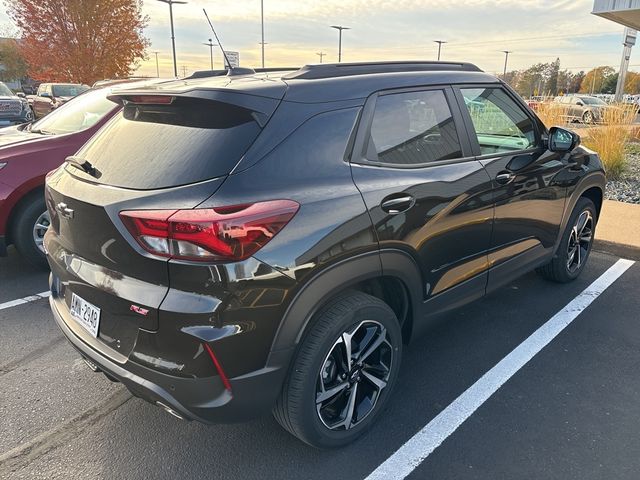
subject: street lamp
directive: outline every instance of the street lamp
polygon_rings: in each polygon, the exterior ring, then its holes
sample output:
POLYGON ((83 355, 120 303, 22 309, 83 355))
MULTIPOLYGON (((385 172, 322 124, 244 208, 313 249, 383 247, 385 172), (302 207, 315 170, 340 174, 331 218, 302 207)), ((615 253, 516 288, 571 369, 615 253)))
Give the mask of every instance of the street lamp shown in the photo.
POLYGON ((438 44, 438 51, 437 60, 440 61, 441 56, 441 52, 442 44, 448 43, 447 41, 437 40, 433 42, 438 44))
POLYGON ((170 18, 171 34, 172 46, 173 56, 174 72, 174 76, 177 77, 177 64, 176 59, 175 40, 173 19, 172 6, 175 4, 185 4, 188 2, 181 0, 156 0, 169 5, 170 18))
POLYGON ((159 71, 158 54, 160 52, 156 51, 155 51, 151 53, 153 53, 155 54, 156 64, 156 71, 157 75, 156 75, 159 79, 159 71))
POLYGON ((260 41, 261 47, 262 67, 264 70, 265 66, 265 48, 264 27, 264 0, 261 0, 261 43, 260 41))
POLYGON ((503 53, 505 53, 505 59, 503 75, 504 80, 506 81, 506 77, 507 67, 508 57, 510 53, 514 53, 512 51, 504 50, 503 53))
POLYGON ((208 43, 203 43, 203 45, 206 45, 210 47, 210 67, 212 71, 213 69, 213 47, 218 45, 213 43, 211 38, 209 38, 208 41, 208 43))
POLYGON ((317 52, 316 55, 318 55, 320 58, 320 63, 323 63, 323 57, 327 54, 321 51, 319 52, 317 52))
POLYGON ((341 61, 342 41, 342 31, 352 29, 349 27, 334 25, 330 27, 336 29, 339 31, 339 46, 338 59, 338 63, 342 62, 341 61))

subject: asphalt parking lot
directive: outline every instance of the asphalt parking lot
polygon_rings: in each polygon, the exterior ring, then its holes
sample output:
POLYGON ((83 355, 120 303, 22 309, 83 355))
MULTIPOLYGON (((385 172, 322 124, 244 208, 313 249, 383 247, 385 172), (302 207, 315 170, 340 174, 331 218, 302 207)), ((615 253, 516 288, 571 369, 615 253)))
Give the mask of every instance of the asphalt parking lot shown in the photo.
POLYGON ((405 349, 399 384, 387 413, 368 435, 352 446, 338 451, 320 451, 307 447, 286 433, 268 416, 246 424, 208 426, 176 420, 158 408, 130 396, 122 387, 89 370, 55 326, 45 298, 11 306, 6 302, 47 291, 46 274, 28 268, 12 249, 9 257, 0 260, 0 477, 15 479, 54 478, 172 478, 309 478, 364 479, 390 458, 395 458, 412 436, 450 410, 448 406, 480 381, 502 360, 563 309, 576 318, 470 414, 462 417, 460 427, 442 435, 442 442, 420 463, 415 461, 407 471, 409 478, 461 479, 637 479, 640 471, 640 348, 640 263, 632 265, 581 312, 566 306, 619 260, 615 257, 594 252, 582 277, 572 284, 556 285, 529 273, 496 293, 453 313, 423 338, 405 349))

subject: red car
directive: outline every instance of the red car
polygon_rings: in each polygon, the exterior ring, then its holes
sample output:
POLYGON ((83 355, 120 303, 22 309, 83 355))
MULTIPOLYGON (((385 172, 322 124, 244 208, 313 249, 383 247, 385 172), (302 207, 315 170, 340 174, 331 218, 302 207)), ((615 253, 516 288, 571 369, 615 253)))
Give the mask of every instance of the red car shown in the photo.
MULTIPOLYGON (((42 244, 44 235, 50 222, 46 208, 43 193, 45 175, 62 164, 68 156, 72 155, 101 127, 120 110, 120 106, 106 98, 115 87, 107 87, 85 92, 35 123, 0 129, 0 256, 6 256, 8 245, 13 244, 26 260, 37 266, 47 267, 42 244)), ((127 85, 119 84, 117 88, 126 88, 127 85)))

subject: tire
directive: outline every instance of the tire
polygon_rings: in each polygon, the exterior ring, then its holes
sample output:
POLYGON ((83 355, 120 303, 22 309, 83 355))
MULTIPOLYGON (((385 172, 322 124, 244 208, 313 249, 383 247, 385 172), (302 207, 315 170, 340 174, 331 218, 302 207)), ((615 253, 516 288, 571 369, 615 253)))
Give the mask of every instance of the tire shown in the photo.
MULTIPOLYGON (((47 211, 44 198, 42 194, 38 194, 33 196, 20 207, 16 214, 12 232, 13 242, 16 248, 23 257, 26 260, 35 267, 44 269, 48 267, 44 251, 39 248, 34 238, 34 230, 36 223, 42 216, 47 211)), ((46 217, 46 223, 48 223, 48 214, 46 217)), ((41 231, 46 229, 38 229, 41 231)))
POLYGON ((34 115, 33 111, 30 106, 24 118, 25 122, 30 122, 34 120, 34 115))
POLYGON ((275 417, 282 427, 307 444, 319 448, 335 448, 349 444, 366 432, 383 410, 390 396, 397 379, 402 351, 402 334, 397 318, 389 306, 378 298, 359 292, 353 292, 334 299, 314 316, 313 323, 301 342, 280 396, 273 411, 275 417), (346 351, 345 340, 350 334, 349 345, 357 346, 357 352, 352 347, 353 368, 345 375, 346 351), (374 344, 378 344, 377 348, 367 355, 362 367, 357 367, 360 363, 358 354, 366 354, 374 344), (349 402, 353 396, 354 401, 353 416, 349 417, 349 402), (332 389, 339 391, 334 395, 329 394, 332 389), (377 385, 369 379, 374 375, 377 385), (316 403, 321 396, 327 398, 316 403))
POLYGON ((561 283, 566 283, 574 280, 580 275, 588 260, 593 243, 597 221, 597 212, 594 204, 589 198, 581 197, 578 201, 572 213, 566 228, 562 236, 558 249, 551 262, 537 269, 538 273, 546 279, 561 283), (576 233, 583 239, 587 238, 587 229, 589 230, 588 241, 580 241, 578 248, 574 249, 576 233), (582 221, 584 215, 588 216, 583 228, 578 223, 582 221))
POLYGON ((582 122, 585 124, 589 124, 594 123, 594 119, 593 114, 592 112, 587 110, 587 111, 584 112, 582 118, 582 122))

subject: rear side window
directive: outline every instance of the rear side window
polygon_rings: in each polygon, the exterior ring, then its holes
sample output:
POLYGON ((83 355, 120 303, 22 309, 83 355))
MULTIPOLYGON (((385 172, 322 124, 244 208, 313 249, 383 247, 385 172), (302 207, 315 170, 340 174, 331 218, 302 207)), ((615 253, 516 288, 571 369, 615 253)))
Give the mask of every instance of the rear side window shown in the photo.
POLYGON ((379 97, 376 102, 367 154, 367 158, 372 161, 395 165, 417 165, 462 157, 461 148, 453 117, 443 90, 432 90, 383 95, 379 97))
POLYGON ((474 88, 470 89, 461 89, 465 103, 470 115, 477 137, 482 155, 516 151, 528 149, 536 146, 536 131, 533 121, 525 113, 515 101, 510 98, 506 92, 499 88, 474 88))
MULTIPOLYGON (((157 189, 193 183, 228 174, 261 131, 250 110, 222 102, 192 98, 176 97, 171 104, 149 104, 137 105, 129 104, 77 153, 89 161, 100 173, 98 182, 114 186, 136 189, 157 189)), ((85 177, 96 182, 94 177, 85 177)))

